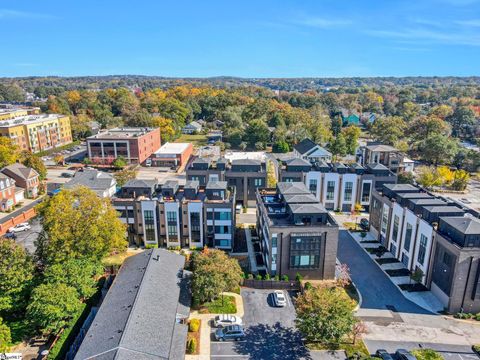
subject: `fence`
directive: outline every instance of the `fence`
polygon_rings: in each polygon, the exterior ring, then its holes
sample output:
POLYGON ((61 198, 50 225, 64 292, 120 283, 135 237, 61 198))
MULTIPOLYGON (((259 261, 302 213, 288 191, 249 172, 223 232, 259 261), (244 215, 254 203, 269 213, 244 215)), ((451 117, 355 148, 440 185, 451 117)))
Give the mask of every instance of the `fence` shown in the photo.
POLYGON ((14 226, 23 222, 25 222, 34 217, 36 214, 35 208, 31 208, 25 211, 24 211, 20 214, 5 221, 0 224, 0 235, 4 235, 8 230, 9 228, 14 226))
POLYGON ((243 282, 243 286, 258 289, 274 289, 295 290, 300 290, 301 286, 299 281, 286 281, 266 280, 244 279, 243 282))

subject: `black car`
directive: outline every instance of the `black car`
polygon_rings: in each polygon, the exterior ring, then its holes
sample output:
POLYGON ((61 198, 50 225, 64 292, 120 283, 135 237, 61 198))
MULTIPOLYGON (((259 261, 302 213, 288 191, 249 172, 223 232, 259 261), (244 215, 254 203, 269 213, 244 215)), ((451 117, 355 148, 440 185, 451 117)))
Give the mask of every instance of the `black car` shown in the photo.
POLYGON ((384 349, 378 349, 376 352, 375 356, 381 358, 383 360, 393 360, 393 358, 390 354, 389 352, 384 349))
POLYGON ((416 360, 416 357, 411 353, 407 350, 403 349, 397 349, 395 355, 398 360, 416 360))
POLYGON ((364 218, 363 217, 360 221, 360 225, 363 229, 367 230, 369 227, 369 223, 368 219, 364 218))

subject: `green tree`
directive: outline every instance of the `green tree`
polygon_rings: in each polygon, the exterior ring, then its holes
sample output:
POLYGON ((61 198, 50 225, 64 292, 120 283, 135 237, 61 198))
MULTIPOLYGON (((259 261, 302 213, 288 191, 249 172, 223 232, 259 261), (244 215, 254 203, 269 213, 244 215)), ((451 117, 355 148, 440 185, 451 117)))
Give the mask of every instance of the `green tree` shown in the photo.
POLYGON ((0 238, 0 311, 4 310, 8 310, 23 303, 26 297, 26 291, 30 288, 30 283, 33 277, 34 269, 33 261, 27 251, 21 246, 11 239, 0 238))
POLYGON ((431 167, 422 166, 417 169, 417 174, 416 181, 422 186, 426 188, 431 188, 436 186, 440 186, 442 184, 442 180, 435 168, 431 167))
POLYGON ((341 115, 337 115, 335 116, 334 116, 331 122, 331 128, 333 135, 334 136, 338 136, 341 132, 343 124, 343 121, 341 115))
POLYGON ((42 160, 39 156, 33 154, 29 151, 23 151, 20 156, 22 164, 26 166, 34 169, 39 175, 39 177, 40 181, 46 180, 45 179, 47 175, 47 169, 42 160))
POLYGON ((125 168, 123 167, 127 166, 127 162, 125 158, 121 156, 119 156, 113 161, 112 165, 117 168, 125 168))
POLYGON ((250 146, 250 147, 254 148, 257 142, 266 143, 270 137, 270 133, 268 129, 267 124, 261 119, 256 119, 251 121, 246 130, 244 138, 250 146))
POLYGON ((73 288, 63 283, 49 283, 40 285, 33 290, 30 302, 27 308, 27 317, 45 334, 57 334, 64 325, 68 324, 68 320, 72 318, 74 314, 80 310, 81 306, 77 291, 73 288))
POLYGON ((413 184, 414 180, 414 176, 413 173, 409 172, 401 171, 403 172, 399 172, 397 176, 397 182, 400 184, 413 184))
POLYGON ((356 126, 352 125, 348 127, 343 129, 342 128, 342 133, 345 139, 347 153, 351 155, 354 155, 358 145, 358 139, 361 133, 361 129, 356 126))
POLYGON ((58 284, 61 283, 76 289, 81 299, 85 299, 91 297, 96 291, 96 282, 95 278, 103 272, 101 264, 95 261, 84 259, 69 259, 64 262, 48 266, 44 272, 44 283, 58 284))
POLYGON ((11 333, 10 329, 7 325, 3 323, 3 320, 0 316, 0 353, 4 353, 9 352, 10 344, 12 340, 11 337, 11 333))
POLYGON ((304 335, 308 342, 319 342, 327 344, 337 344, 341 342, 344 337, 352 333, 354 327, 357 321, 353 313, 355 305, 345 292, 339 288, 314 287, 297 296, 297 326, 304 335))
POLYGON ((123 169, 118 171, 113 174, 115 175, 113 175, 117 182, 117 185, 121 187, 127 183, 128 181, 136 179, 137 175, 137 171, 133 168, 125 168, 123 169))
POLYGON ((421 157, 426 161, 435 165, 444 164, 450 164, 453 160, 458 150, 457 141, 448 137, 443 135, 438 134, 436 135, 432 135, 422 141, 419 147, 421 157))
POLYGON ((272 151, 275 153, 286 153, 290 151, 290 149, 288 143, 284 140, 280 139, 275 142, 272 147, 272 151))
POLYGON ((450 127, 448 123, 440 118, 436 116, 420 116, 410 123, 408 124, 408 128, 407 132, 414 141, 421 141, 430 136, 439 134, 448 136, 450 133, 450 127))
POLYGON ((452 135, 455 137, 467 137, 471 136, 473 131, 473 127, 476 123, 475 114, 471 108, 467 106, 457 106, 454 111, 453 114, 447 117, 447 121, 451 123, 452 129, 452 135))
POLYGON ((127 247, 125 226, 119 219, 115 210, 108 199, 99 198, 93 191, 85 187, 78 187, 72 190, 62 190, 59 194, 44 201, 39 208, 39 213, 42 218, 44 237, 45 241, 37 243, 37 257, 44 264, 49 265, 63 262, 69 259, 86 259, 99 260, 109 253, 115 250, 123 250, 127 247))
POLYGON ((223 251, 216 249, 210 249, 206 248, 201 252, 193 254, 193 266, 192 295, 194 300, 198 305, 216 299, 222 292, 231 291, 239 285, 242 277, 242 271, 237 260, 226 255, 223 251))
POLYGON ((10 138, 2 136, 0 139, 0 169, 8 165, 15 163, 19 157, 20 154, 17 146, 10 138))
POLYGON ((406 127, 405 121, 401 117, 395 116, 390 116, 377 119, 374 123, 371 130, 371 134, 376 140, 380 141, 385 144, 393 145, 400 139, 404 136, 404 131, 406 127))
POLYGON ((337 159, 338 156, 342 157, 347 155, 347 147, 346 142, 344 136, 340 133, 339 135, 335 137, 329 145, 329 148, 332 153, 334 159, 337 159))

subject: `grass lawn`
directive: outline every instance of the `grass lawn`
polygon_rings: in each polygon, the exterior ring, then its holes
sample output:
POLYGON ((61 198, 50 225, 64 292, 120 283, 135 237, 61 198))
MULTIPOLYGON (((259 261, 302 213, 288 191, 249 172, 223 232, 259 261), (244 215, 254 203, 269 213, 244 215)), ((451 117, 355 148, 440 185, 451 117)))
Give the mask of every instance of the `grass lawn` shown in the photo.
POLYGON ((207 144, 207 136, 203 134, 182 134, 179 138, 173 141, 177 143, 182 142, 189 142, 193 144, 195 146, 203 146, 207 144))
POLYGON ((369 357, 370 355, 363 340, 358 339, 355 345, 351 342, 336 344, 309 343, 307 343, 307 347, 312 350, 344 350, 348 359, 356 353, 369 357))
POLYGON ((137 254, 134 252, 128 252, 127 251, 120 253, 111 255, 107 257, 102 260, 102 264, 105 266, 119 266, 123 263, 125 259, 131 256, 137 254))
POLYGON ((231 314, 236 313, 237 310, 235 298, 233 296, 223 295, 223 305, 222 302, 222 296, 212 301, 204 304, 199 307, 200 308, 199 312, 203 313, 220 314, 231 314))

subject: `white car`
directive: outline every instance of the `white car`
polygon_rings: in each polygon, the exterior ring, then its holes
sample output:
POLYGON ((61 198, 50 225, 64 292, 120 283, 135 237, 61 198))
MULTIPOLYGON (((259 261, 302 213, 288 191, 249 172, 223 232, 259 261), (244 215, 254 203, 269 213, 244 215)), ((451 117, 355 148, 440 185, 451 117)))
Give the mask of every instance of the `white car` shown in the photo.
POLYGON ((242 320, 240 317, 232 315, 226 314, 221 314, 223 315, 219 315, 214 318, 214 323, 215 327, 221 327, 221 328, 232 325, 242 325, 242 320))
POLYGON ((275 290, 273 294, 273 297, 275 306, 280 307, 284 307, 287 305, 287 301, 284 292, 280 290, 275 290))
POLYGON ((13 233, 30 230, 31 228, 31 227, 26 221, 25 223, 21 223, 16 225, 15 226, 8 229, 9 232, 13 233))

